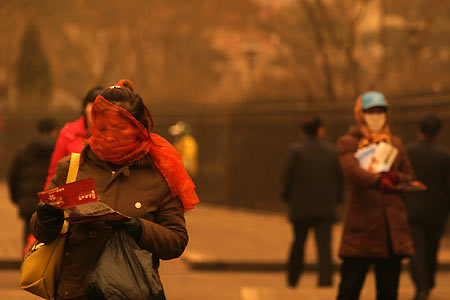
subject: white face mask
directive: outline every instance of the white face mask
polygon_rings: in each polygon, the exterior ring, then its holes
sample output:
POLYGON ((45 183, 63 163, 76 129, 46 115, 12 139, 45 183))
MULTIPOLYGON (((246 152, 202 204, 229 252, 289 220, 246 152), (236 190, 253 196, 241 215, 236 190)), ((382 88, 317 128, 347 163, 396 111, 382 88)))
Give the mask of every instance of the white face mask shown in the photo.
POLYGON ((368 127, 372 133, 377 133, 381 131, 386 123, 386 113, 377 113, 367 114, 367 113, 363 115, 366 123, 368 127))

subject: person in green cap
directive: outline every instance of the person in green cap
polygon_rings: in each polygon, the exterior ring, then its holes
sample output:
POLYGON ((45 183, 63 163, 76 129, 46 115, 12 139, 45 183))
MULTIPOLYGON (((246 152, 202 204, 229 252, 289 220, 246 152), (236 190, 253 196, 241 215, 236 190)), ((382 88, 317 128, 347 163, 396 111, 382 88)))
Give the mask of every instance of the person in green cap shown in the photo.
POLYGON ((398 289, 402 258, 412 256, 414 251, 408 223, 407 213, 402 194, 396 189, 398 184, 411 182, 415 176, 402 142, 398 137, 391 135, 388 120, 388 106, 384 95, 378 92, 367 92, 357 99, 354 110, 357 125, 351 127, 348 133, 340 138, 337 145, 339 159, 344 175, 348 182, 349 200, 347 204, 339 255, 342 259, 341 276, 337 300, 358 300, 369 267, 373 265, 375 270, 377 300, 396 300, 398 296, 398 289), (384 143, 396 148, 397 154, 390 169, 382 172, 376 172, 363 168, 355 155, 357 151, 372 146, 377 146, 384 143))

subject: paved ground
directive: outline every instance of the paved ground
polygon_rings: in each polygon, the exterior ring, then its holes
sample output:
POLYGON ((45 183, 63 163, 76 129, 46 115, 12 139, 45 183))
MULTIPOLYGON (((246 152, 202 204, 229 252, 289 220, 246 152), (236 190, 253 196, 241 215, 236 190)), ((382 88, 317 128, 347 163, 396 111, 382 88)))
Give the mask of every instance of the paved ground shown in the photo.
MULTIPOLYGON (((245 210, 237 210, 200 203, 195 210, 187 213, 188 229, 191 236, 190 241, 183 258, 193 269, 254 270, 278 271, 282 269, 288 254, 292 237, 291 226, 284 214, 276 213, 264 213, 245 210)), ((439 257, 442 270, 450 270, 450 231, 443 240, 439 257)), ((314 234, 309 234, 306 244, 306 263, 312 268, 316 261, 316 256, 314 234)), ((342 227, 342 223, 337 223, 333 228, 333 241, 332 241, 334 261, 337 268, 340 261, 337 255, 342 227)))
MULTIPOLYGON (((160 271, 168 300, 195 300, 200 299, 217 300, 262 300, 285 299, 328 300, 335 299, 338 277, 338 272, 335 273, 334 287, 322 289, 316 288, 316 277, 313 271, 305 272, 298 287, 294 289, 287 288, 285 284, 285 275, 282 269, 291 242, 291 228, 283 215, 262 213, 240 210, 234 210, 202 203, 194 210, 188 213, 186 217, 190 236, 190 243, 184 255, 179 259, 163 262, 160 271)), ((38 298, 18 289, 19 271, 6 262, 21 261, 21 223, 17 216, 16 208, 9 203, 4 184, 0 184, 0 261, 4 267, 0 271, 0 299, 17 299, 30 300, 38 298)), ((437 286, 429 300, 450 300, 450 271, 445 268, 438 273, 437 286)), ((410 300, 414 293, 408 273, 403 271, 400 285, 400 300, 410 300)), ((366 281, 361 300, 374 299, 374 281, 371 273, 366 281)), ((306 258, 310 270, 314 269, 315 255, 313 239, 307 241, 306 258)), ((450 240, 445 238, 440 254, 440 258, 444 265, 450 265, 450 240)), ((334 229, 334 249, 339 241, 340 228, 339 223, 334 229)), ((336 265, 339 260, 335 258, 336 265)))

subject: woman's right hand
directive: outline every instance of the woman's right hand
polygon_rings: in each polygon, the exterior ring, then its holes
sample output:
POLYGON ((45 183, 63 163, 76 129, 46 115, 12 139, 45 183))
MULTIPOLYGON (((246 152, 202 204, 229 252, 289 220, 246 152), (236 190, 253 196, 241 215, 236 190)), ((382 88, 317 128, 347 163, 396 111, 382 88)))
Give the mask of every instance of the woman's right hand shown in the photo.
POLYGON ((53 226, 62 225, 62 224, 64 220, 64 214, 63 210, 54 207, 46 204, 42 202, 40 202, 37 206, 37 210, 36 208, 38 218, 41 223, 47 226, 53 226))

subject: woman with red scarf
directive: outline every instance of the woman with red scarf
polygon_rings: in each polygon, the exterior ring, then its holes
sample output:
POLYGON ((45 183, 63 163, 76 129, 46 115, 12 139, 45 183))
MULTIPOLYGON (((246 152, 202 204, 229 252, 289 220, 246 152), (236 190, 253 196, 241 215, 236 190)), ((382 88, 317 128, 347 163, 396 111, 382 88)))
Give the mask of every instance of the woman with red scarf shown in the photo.
MULTIPOLYGON (((130 81, 122 80, 118 84, 105 89, 96 99, 92 108, 92 135, 82 152, 77 180, 92 178, 95 183, 100 200, 120 212, 133 218, 121 225, 136 241, 141 248, 150 251, 155 257, 154 266, 157 270, 159 259, 166 260, 176 258, 182 254, 188 242, 188 236, 185 224, 184 211, 193 208, 199 201, 194 190, 195 186, 184 168, 180 156, 170 143, 161 137, 152 133, 153 121, 150 113, 130 81)), ((67 299, 84 299, 84 294, 87 275, 113 232, 112 224, 101 222, 71 224, 67 237, 61 273, 56 291, 56 300, 67 299)), ((32 218, 32 230, 37 239, 42 242, 50 242, 57 236, 63 223, 63 211, 41 203, 32 218)), ((70 157, 66 157, 59 162, 55 173, 49 188, 61 185, 65 183, 70 157)))

